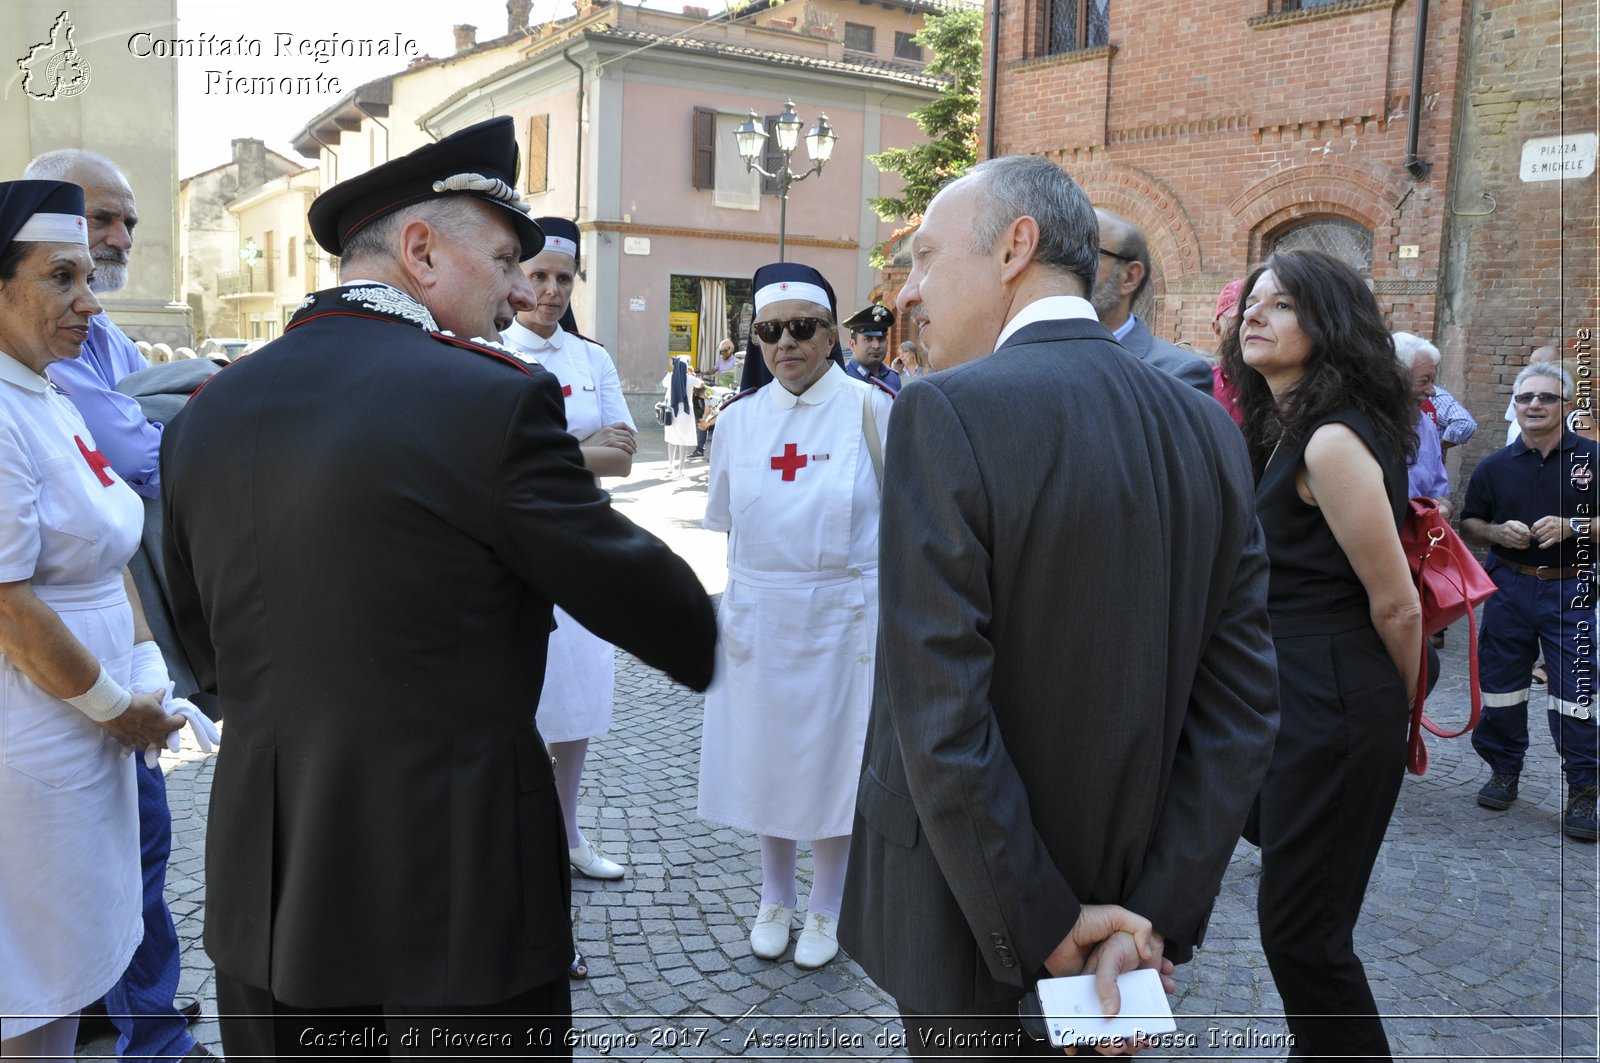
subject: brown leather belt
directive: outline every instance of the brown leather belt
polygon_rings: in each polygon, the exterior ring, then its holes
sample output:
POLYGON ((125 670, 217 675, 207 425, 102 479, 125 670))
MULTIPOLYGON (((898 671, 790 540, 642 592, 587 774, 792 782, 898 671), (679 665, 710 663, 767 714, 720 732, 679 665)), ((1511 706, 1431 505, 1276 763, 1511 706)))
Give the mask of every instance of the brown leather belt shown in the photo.
POLYGON ((1576 577, 1584 571, 1580 566, 1571 566, 1563 568, 1555 568, 1547 566, 1534 566, 1517 563, 1507 563, 1516 573, 1527 576, 1531 576, 1543 581, 1552 581, 1576 577))

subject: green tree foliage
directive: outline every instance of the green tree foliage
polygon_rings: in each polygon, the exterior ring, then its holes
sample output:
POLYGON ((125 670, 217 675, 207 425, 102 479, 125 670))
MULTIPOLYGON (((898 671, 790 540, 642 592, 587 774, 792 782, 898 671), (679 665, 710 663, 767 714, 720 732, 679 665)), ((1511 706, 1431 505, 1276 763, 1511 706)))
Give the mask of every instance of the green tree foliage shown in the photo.
MULTIPOLYGON (((939 188, 948 180, 959 176, 977 162, 982 50, 982 10, 962 7, 929 17, 914 41, 933 52, 926 72, 949 79, 937 98, 911 115, 928 139, 925 143, 909 148, 893 148, 868 157, 881 172, 899 174, 905 182, 899 196, 874 197, 868 204, 883 221, 915 224, 939 188)), ((899 232, 873 254, 874 264, 882 267, 884 250, 903 234, 899 232)))

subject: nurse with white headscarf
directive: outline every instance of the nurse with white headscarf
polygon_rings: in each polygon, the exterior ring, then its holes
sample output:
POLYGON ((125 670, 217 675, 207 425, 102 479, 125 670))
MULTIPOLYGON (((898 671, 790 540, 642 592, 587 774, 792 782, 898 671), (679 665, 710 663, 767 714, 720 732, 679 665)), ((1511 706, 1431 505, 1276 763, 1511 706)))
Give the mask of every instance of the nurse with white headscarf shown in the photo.
MULTIPOLYGON (((568 432, 577 437, 586 468, 597 476, 628 476, 636 448, 636 432, 614 363, 604 348, 566 327, 578 263, 579 233, 575 223, 561 217, 535 218, 546 236, 542 252, 521 264, 535 291, 535 308, 521 312, 502 338, 525 360, 537 362, 556 376, 562 390, 568 432)), ((614 648, 581 626, 558 606, 554 609, 556 626, 550 637, 544 685, 539 697, 536 724, 553 758, 557 788, 565 820, 571 867, 580 875, 609 881, 624 877, 625 868, 602 853, 579 829, 576 810, 589 741, 610 729, 614 687, 614 648)))
POLYGON ((172 698, 170 682, 125 567, 141 539, 144 504, 101 454, 77 409, 50 385, 44 371, 52 362, 79 357, 99 304, 89 287, 92 271, 81 187, 57 181, 0 182, 0 1016, 0 1057, 37 1059, 72 1057, 79 1009, 102 996, 122 975, 143 934, 138 817, 132 750, 151 755, 174 739, 192 705, 172 698))
POLYGON ((877 559, 882 463, 893 393, 847 375, 837 341, 836 300, 824 277, 810 267, 790 263, 765 266, 754 275, 756 350, 746 356, 744 392, 722 410, 712 453, 704 527, 728 533, 728 585, 720 608, 717 678, 706 694, 698 814, 707 819, 759 835, 763 873, 760 903, 750 932, 753 955, 776 960, 787 950, 796 898, 797 841, 811 841, 813 878, 806 920, 793 957, 800 968, 818 968, 833 959, 872 687, 877 624, 877 559))
POLYGON ((688 455, 698 444, 698 425, 693 409, 693 392, 702 386, 700 378, 692 371, 690 359, 685 355, 678 355, 673 359, 671 371, 663 378, 662 385, 666 393, 666 400, 672 411, 672 422, 663 429, 668 451, 668 477, 685 473, 688 455))

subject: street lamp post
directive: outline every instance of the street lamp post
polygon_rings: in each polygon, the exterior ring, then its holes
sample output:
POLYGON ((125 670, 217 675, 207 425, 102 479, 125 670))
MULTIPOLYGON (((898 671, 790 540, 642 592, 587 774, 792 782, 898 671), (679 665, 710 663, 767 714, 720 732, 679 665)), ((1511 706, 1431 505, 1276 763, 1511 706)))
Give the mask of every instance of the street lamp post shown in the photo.
POLYGON ((787 201, 791 185, 821 171, 830 158, 837 138, 830 125, 825 113, 820 114, 816 124, 804 137, 812 165, 798 175, 790 168, 790 160, 798 145, 803 124, 790 99, 774 124, 774 134, 783 160, 777 173, 770 173, 758 164, 768 138, 761 121, 752 109, 746 121, 734 130, 740 156, 744 159, 747 169, 779 182, 780 214, 778 260, 785 261, 787 201))

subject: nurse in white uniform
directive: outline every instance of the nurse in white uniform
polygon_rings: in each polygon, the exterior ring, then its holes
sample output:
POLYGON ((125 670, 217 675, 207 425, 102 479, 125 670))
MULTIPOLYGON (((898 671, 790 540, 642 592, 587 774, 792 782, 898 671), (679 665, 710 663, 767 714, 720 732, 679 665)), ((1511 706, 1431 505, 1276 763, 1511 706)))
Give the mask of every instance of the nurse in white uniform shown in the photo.
MULTIPOLYGON (((636 432, 612 360, 602 347, 560 326, 569 308, 577 268, 578 230, 570 220, 543 216, 536 220, 547 235, 543 252, 521 264, 535 288, 537 300, 534 310, 521 312, 502 338, 521 356, 551 371, 562 386, 568 431, 578 438, 585 465, 595 476, 628 476, 636 448, 636 432)), ((568 839, 571 865, 579 874, 598 879, 621 879, 625 868, 602 854, 579 830, 577 805, 588 742, 609 730, 614 692, 614 648, 582 627, 563 610, 555 607, 556 630, 550 636, 545 678, 537 709, 536 724, 551 753, 568 839)))
POLYGON ((778 959, 788 947, 797 895, 795 871, 797 840, 810 840, 814 872, 806 920, 794 954, 800 968, 819 968, 837 955, 836 922, 840 910, 872 684, 877 624, 877 563, 882 453, 893 397, 888 391, 846 375, 836 340, 836 306, 831 286, 811 268, 789 263, 763 267, 754 277, 755 331, 761 350, 745 358, 745 392, 721 411, 711 460, 705 528, 728 533, 729 579, 720 609, 717 678, 706 694, 699 795, 701 817, 759 834, 762 857, 762 898, 750 936, 754 955, 778 959))
POLYGON ((702 386, 702 379, 692 371, 690 357, 678 354, 673 360, 672 368, 663 378, 664 400, 673 410, 673 421, 663 429, 668 452, 668 478, 685 474, 688 456, 698 444, 698 423, 693 410, 693 393, 702 386))
POLYGON ((50 362, 78 357, 99 304, 88 288, 91 271, 82 188, 56 181, 0 182, 0 1017, 0 1056, 37 1059, 72 1056, 79 1009, 103 995, 122 974, 143 934, 136 783, 128 751, 158 749, 185 722, 162 707, 171 686, 124 567, 141 539, 143 502, 110 468, 73 405, 51 387, 43 372, 50 362))

